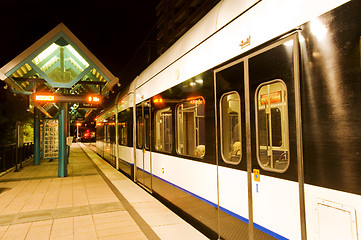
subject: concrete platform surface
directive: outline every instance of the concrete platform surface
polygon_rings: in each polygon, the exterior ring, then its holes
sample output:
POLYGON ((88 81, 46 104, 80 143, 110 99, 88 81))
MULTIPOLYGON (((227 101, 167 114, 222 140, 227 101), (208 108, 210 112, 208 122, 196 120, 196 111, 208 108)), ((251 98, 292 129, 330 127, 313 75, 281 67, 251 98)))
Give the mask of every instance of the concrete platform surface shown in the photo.
POLYGON ((206 237, 171 211, 151 195, 115 169, 82 143, 72 143, 68 167, 68 176, 64 178, 58 178, 58 160, 51 161, 43 160, 39 166, 33 166, 31 161, 27 162, 21 172, 10 172, 0 177, 0 239, 28 240, 63 239, 87 240, 94 239, 175 239, 207 239, 206 237))

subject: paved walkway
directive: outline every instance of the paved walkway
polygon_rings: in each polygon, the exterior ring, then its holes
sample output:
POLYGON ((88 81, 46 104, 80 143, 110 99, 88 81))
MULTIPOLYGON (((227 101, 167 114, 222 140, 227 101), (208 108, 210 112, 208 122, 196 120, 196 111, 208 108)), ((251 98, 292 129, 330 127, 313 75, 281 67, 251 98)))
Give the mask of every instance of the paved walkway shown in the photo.
POLYGON ((146 192, 108 164, 92 151, 80 143, 74 143, 71 147, 68 169, 68 177, 64 178, 57 177, 58 161, 42 161, 40 166, 34 166, 29 161, 20 172, 10 172, 0 178, 0 239, 34 239, 38 240, 47 239, 133 239, 206 239, 203 235, 176 215, 146 192))

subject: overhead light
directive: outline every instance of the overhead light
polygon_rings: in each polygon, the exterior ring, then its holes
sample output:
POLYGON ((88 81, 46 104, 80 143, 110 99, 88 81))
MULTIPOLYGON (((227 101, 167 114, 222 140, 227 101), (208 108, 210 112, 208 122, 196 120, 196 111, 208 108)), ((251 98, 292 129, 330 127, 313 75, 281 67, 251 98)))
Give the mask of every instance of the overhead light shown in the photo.
POLYGON ((203 79, 199 79, 195 80, 196 83, 199 84, 203 84, 203 79))
POLYGON ((322 24, 320 20, 316 19, 316 20, 311 21, 311 30, 312 34, 318 38, 320 40, 322 40, 326 35, 328 31, 326 27, 322 24))

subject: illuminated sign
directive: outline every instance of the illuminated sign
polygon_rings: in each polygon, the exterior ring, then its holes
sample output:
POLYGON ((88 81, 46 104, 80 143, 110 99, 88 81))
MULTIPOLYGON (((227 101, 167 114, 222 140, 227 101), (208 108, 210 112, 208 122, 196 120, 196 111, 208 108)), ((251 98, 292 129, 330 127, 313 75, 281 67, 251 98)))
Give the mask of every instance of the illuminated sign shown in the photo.
POLYGON ((93 107, 93 105, 96 105, 100 103, 102 98, 100 95, 90 95, 92 96, 86 95, 65 94, 57 94, 39 93, 35 93, 37 94, 33 94, 33 101, 35 102, 44 103, 48 102, 65 103, 79 103, 90 104, 92 105, 87 107, 93 107))
POLYGON ((88 102, 95 103, 101 102, 100 101, 100 97, 98 96, 88 96, 88 102))
POLYGON ((43 102, 47 102, 51 101, 51 102, 55 101, 55 96, 53 95, 36 95, 35 97, 35 101, 43 102))
POLYGON ((203 104, 203 103, 202 99, 194 99, 196 100, 192 100, 191 99, 190 104, 199 105, 203 104))
POLYGON ((191 97, 187 98, 187 101, 191 104, 196 105, 200 105, 205 103, 205 101, 203 97, 199 96, 195 97, 191 97))
POLYGON ((268 104, 268 99, 270 99, 270 103, 272 104, 273 103, 280 103, 282 102, 281 95, 281 91, 278 91, 270 93, 269 97, 268 94, 262 94, 261 97, 259 104, 262 105, 268 104))

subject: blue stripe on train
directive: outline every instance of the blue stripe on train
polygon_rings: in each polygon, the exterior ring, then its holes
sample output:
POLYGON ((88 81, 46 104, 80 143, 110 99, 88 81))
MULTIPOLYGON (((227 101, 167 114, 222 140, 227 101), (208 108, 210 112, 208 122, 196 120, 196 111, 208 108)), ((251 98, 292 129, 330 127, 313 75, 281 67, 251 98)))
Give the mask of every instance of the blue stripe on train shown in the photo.
MULTIPOLYGON (((174 184, 158 176, 154 175, 151 175, 162 181, 180 190, 185 192, 198 199, 216 208, 217 208, 217 204, 216 204, 193 193, 174 184)), ((286 238, 262 226, 255 223, 253 223, 254 227, 255 228, 277 239, 282 240, 288 240, 288 238, 286 238)), ((220 206, 220 210, 248 224, 249 222, 249 220, 227 209, 220 206)), ((149 172, 145 171, 147 174, 151 174, 149 172)))

